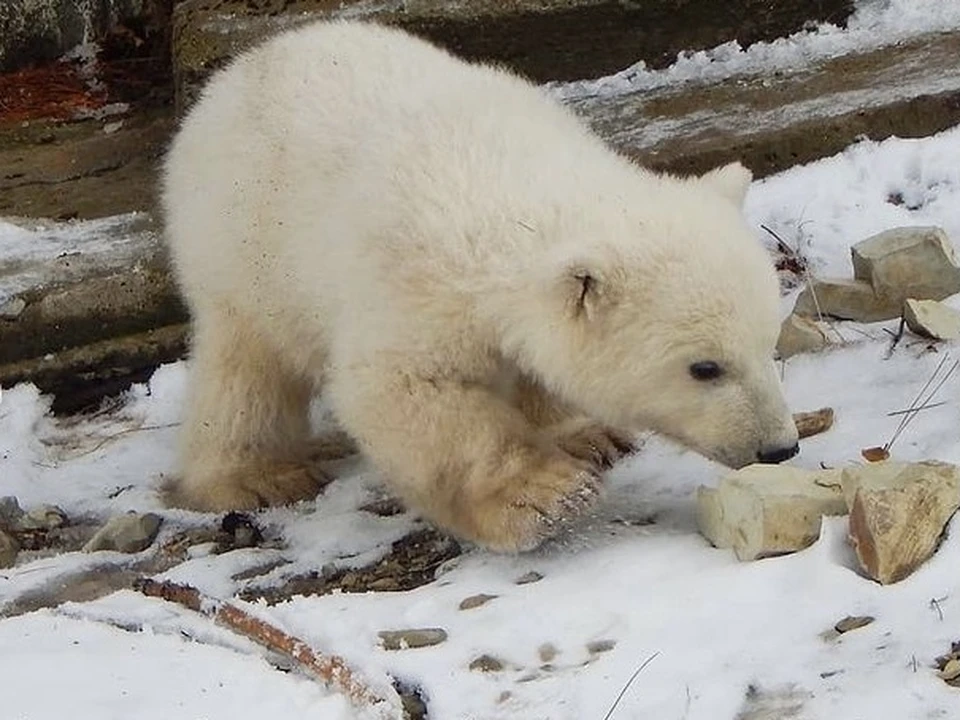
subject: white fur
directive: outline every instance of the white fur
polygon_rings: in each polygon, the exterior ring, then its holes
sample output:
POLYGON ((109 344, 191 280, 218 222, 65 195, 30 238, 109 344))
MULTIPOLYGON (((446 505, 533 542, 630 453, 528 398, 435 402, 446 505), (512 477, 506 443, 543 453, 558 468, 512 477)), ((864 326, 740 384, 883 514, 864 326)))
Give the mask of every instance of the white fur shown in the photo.
POLYGON ((736 163, 694 180, 655 175, 617 155, 535 87, 501 70, 467 64, 404 33, 365 24, 316 24, 283 35, 242 56, 213 78, 177 135, 166 164, 163 199, 174 266, 195 320, 192 386, 184 435, 184 474, 174 500, 206 510, 285 502, 314 494, 322 479, 308 463, 306 404, 311 391, 324 390, 340 422, 404 499, 446 529, 496 549, 530 548, 594 497, 599 459, 614 460, 623 451, 621 430, 654 429, 732 467, 754 461, 759 450, 795 445, 796 432, 771 362, 778 330, 776 279, 769 259, 742 219, 740 205, 751 175, 736 163), (694 381, 688 367, 701 360, 718 361, 727 371, 718 382, 694 381))

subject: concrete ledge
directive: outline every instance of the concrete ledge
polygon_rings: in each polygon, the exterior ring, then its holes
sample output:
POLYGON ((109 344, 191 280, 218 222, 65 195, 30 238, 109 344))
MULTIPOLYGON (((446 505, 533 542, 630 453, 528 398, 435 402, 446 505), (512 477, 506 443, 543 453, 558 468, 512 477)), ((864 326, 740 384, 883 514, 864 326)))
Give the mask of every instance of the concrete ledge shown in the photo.
POLYGON ((188 329, 187 324, 178 324, 132 335, 112 338, 50 355, 0 365, 0 386, 9 387, 21 382, 33 382, 42 392, 54 395, 52 410, 56 413, 71 413, 90 407, 106 397, 125 390, 133 383, 146 381, 159 365, 185 357, 187 351, 188 329))
POLYGON ((681 173, 700 172, 733 159, 741 159, 760 177, 839 152, 860 137, 881 139, 894 135, 905 137, 925 136, 960 124, 960 32, 925 36, 911 42, 866 53, 843 56, 797 73, 777 76, 736 77, 716 84, 691 84, 609 97, 592 97, 570 100, 570 106, 613 146, 653 168, 681 173))
POLYGON ((136 382, 145 381, 159 364, 185 356, 187 344, 187 312, 177 293, 162 243, 149 214, 133 214, 80 223, 23 222, 17 229, 5 228, 5 234, 11 238, 8 251, 0 260, 0 385, 8 387, 21 382, 33 382, 42 391, 54 395, 53 410, 59 413, 84 409, 136 382))
POLYGON ((160 159, 174 126, 170 109, 160 108, 137 112, 115 122, 121 126, 108 133, 104 131, 104 122, 95 120, 67 123, 37 122, 0 129, 0 217, 98 218, 154 208, 155 202, 155 183, 160 159))
POLYGON ((168 270, 165 252, 148 216, 137 214, 78 226, 57 226, 50 230, 32 228, 27 230, 19 252, 16 248, 0 262, 0 304, 16 301, 18 311, 0 320, 0 365, 38 358, 108 339, 186 321, 186 311, 177 293, 168 270))
POLYGON ((666 66, 683 50, 708 48, 736 38, 744 45, 793 33, 809 21, 827 20, 841 25, 852 11, 852 0, 777 0, 731 0, 645 0, 639 3, 614 0, 473 0, 452 3, 447 0, 273 0, 253 4, 245 0, 184 0, 174 8, 173 31, 174 71, 178 108, 188 108, 204 79, 236 53, 278 31, 318 19, 361 18, 402 27, 469 59, 503 62, 537 81, 580 79, 605 75, 622 69, 642 59, 655 68, 666 66))

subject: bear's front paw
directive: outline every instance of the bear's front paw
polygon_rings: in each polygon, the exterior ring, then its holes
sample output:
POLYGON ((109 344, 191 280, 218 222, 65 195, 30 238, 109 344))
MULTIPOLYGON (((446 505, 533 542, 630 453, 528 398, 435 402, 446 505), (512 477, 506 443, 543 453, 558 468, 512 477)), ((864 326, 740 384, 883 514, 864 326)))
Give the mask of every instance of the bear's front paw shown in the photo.
POLYGON ((478 542, 492 549, 510 552, 520 552, 534 549, 580 515, 598 500, 601 483, 599 473, 591 464, 577 460, 569 456, 558 454, 512 480, 498 496, 498 505, 493 507, 488 504, 481 512, 478 542))
POLYGON ((626 433, 611 427, 591 422, 561 426, 553 432, 555 443, 565 452, 574 457, 591 463, 596 468, 601 470, 610 468, 620 459, 637 451, 637 446, 633 438, 626 433))
POLYGON ((319 469, 294 463, 253 463, 227 468, 214 468, 190 472, 167 487, 167 503, 173 506, 208 512, 219 512, 235 510, 252 510, 269 506, 278 506, 315 498, 330 479, 319 469))

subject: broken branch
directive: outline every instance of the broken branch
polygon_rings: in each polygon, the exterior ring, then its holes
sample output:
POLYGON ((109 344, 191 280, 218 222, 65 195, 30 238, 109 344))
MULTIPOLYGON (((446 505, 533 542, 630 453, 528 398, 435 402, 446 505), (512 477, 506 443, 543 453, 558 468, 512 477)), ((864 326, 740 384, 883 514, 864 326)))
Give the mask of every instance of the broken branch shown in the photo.
POLYGON ((244 636, 268 650, 288 658, 307 674, 318 680, 328 687, 344 694, 357 705, 368 707, 384 704, 390 709, 395 704, 360 681, 342 658, 334 655, 325 655, 314 650, 306 642, 251 614, 234 604, 207 596, 192 586, 165 581, 156 581, 149 578, 140 578, 133 587, 144 596, 163 599, 199 613, 244 636))

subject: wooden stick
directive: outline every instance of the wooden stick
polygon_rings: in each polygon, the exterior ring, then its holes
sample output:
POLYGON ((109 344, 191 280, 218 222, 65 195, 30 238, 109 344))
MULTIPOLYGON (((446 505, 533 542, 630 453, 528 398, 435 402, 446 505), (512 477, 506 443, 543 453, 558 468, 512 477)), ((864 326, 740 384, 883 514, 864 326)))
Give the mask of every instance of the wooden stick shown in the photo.
POLYGON ((356 704, 362 707, 371 707, 384 704, 385 717, 397 717, 396 703, 372 690, 359 680, 341 657, 333 655, 324 655, 314 650, 305 642, 287 633, 266 621, 255 617, 234 604, 207 596, 192 586, 165 581, 156 581, 149 578, 140 578, 133 587, 145 596, 163 599, 199 613, 251 640, 268 650, 284 656, 295 663, 305 672, 329 687, 344 694, 356 704))

